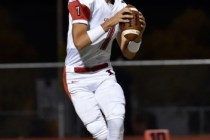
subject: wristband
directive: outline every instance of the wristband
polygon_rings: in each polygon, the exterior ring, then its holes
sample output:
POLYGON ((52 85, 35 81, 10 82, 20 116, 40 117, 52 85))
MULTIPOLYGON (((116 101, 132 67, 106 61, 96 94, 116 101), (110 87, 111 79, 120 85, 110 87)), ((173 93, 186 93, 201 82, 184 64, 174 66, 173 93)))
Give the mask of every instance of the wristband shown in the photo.
POLYGON ((88 35, 92 43, 94 42, 105 33, 105 32, 101 25, 98 26, 88 31, 87 32, 88 35))
POLYGON ((127 48, 130 52, 134 53, 138 52, 139 48, 140 50, 141 41, 137 43, 133 41, 130 41, 127 47, 127 48))

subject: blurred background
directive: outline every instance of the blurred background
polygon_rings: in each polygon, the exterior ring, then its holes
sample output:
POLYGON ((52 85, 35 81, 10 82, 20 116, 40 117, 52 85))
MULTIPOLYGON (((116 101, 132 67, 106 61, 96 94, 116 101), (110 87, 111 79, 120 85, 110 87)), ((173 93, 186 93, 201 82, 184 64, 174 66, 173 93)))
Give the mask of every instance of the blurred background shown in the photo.
MULTIPOLYGON (((128 66, 123 65, 125 60, 114 42, 113 51, 111 59, 114 62, 122 62, 122 65, 113 65, 117 74, 117 79, 124 89, 127 102, 126 110, 125 131, 125 135, 142 135, 146 129, 169 129, 172 135, 181 135, 210 134, 210 67, 209 63, 210 55, 210 12, 209 5, 207 0, 196 0, 186 1, 182 0, 171 1, 161 0, 157 1, 147 0, 125 0, 126 2, 134 5, 144 14, 147 23, 147 27, 144 34, 143 41, 140 51, 135 59, 139 65, 133 65, 132 61, 128 66), (169 60, 190 60, 190 62, 201 60, 199 64, 193 65, 186 64, 166 65, 162 63, 159 65, 141 65, 141 62, 152 62, 159 59, 162 62, 169 60)), ((0 115, 0 137, 44 137, 57 136, 61 137, 70 136, 90 136, 87 132, 76 115, 69 99, 63 90, 62 79, 62 72, 66 46, 66 38, 68 26, 68 17, 67 0, 39 0, 31 1, 23 0, 15 1, 1 0, 0 3, 0 115)))

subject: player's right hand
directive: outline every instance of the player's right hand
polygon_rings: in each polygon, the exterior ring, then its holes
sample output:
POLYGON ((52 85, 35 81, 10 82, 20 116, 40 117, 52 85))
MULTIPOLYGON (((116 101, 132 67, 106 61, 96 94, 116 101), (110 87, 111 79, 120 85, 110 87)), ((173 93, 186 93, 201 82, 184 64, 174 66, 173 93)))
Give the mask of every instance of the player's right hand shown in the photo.
POLYGON ((132 11, 127 7, 126 7, 122 9, 118 12, 112 17, 104 22, 102 25, 103 29, 106 31, 108 31, 108 29, 116 25, 117 24, 119 24, 121 22, 129 22, 129 19, 134 17, 131 15, 132 11))
POLYGON ((122 9, 118 12, 111 18, 109 19, 112 20, 115 25, 121 22, 129 22, 129 19, 134 17, 132 15, 131 13, 133 12, 127 7, 126 7, 122 9))

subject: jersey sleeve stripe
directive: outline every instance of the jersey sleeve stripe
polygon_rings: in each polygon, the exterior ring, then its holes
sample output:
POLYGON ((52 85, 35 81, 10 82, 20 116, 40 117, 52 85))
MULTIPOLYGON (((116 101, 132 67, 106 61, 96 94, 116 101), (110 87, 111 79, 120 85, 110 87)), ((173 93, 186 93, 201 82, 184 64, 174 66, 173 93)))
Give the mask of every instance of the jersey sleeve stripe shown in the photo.
POLYGON ((75 20, 71 23, 73 24, 77 23, 81 23, 88 24, 87 20, 75 20))

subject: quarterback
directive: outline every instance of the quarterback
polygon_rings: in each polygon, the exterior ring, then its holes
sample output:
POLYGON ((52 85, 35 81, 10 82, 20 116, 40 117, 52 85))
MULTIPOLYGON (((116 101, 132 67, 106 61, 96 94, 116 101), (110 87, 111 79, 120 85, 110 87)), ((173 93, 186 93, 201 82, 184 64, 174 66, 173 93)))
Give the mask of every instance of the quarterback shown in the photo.
POLYGON ((142 40, 142 36, 146 26, 145 18, 140 11, 139 21, 141 22, 142 30, 139 36, 133 41, 129 41, 122 35, 118 24, 124 22, 129 22, 129 19, 133 18, 131 10, 125 6, 128 5, 122 0, 69 0, 68 4, 69 16, 69 25, 67 43, 67 51, 63 76, 64 86, 67 93, 74 107, 77 114, 82 121, 84 125, 93 137, 95 140, 123 140, 124 130, 125 105, 126 101, 123 90, 116 80, 115 73, 110 61, 112 45, 113 40, 116 39, 123 55, 128 59, 134 58, 140 47, 142 40))

